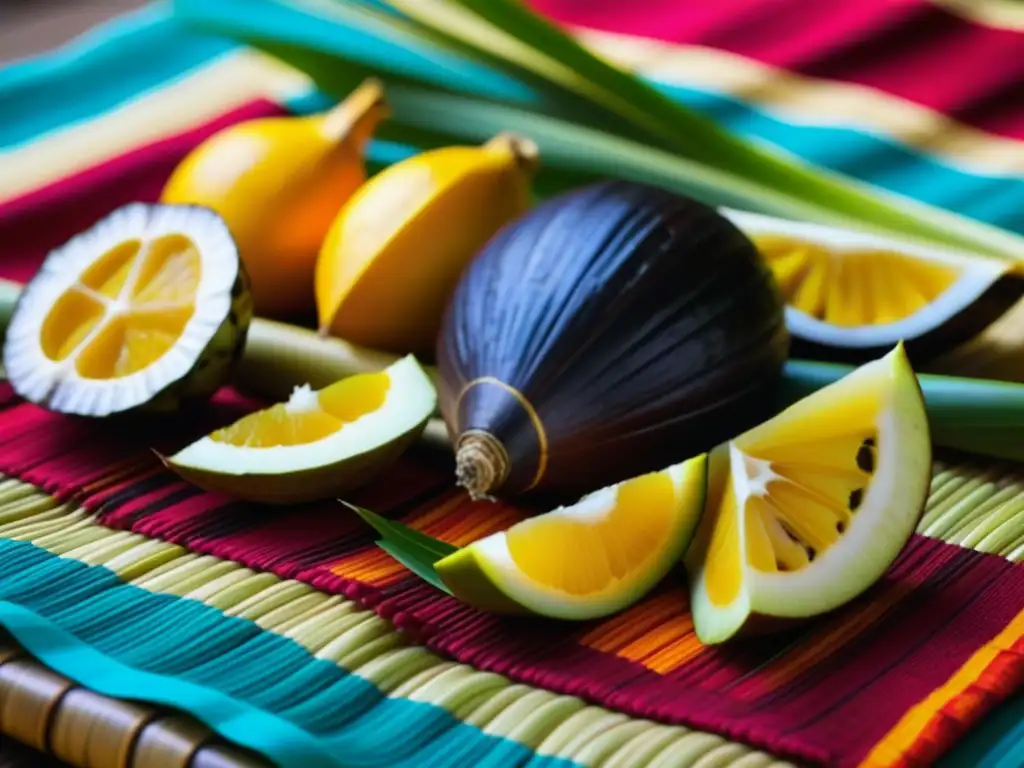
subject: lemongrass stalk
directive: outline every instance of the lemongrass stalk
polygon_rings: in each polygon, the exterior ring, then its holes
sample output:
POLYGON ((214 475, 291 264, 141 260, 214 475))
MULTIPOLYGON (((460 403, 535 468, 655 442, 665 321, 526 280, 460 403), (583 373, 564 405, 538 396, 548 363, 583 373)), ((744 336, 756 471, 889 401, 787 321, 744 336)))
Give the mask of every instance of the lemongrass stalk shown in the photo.
MULTIPOLYGON (((398 360, 396 355, 355 345, 340 339, 323 337, 311 330, 257 317, 251 324, 247 344, 233 382, 243 392, 274 401, 286 399, 294 386, 307 383, 319 388, 351 375, 382 370, 398 360)), ((1018 461, 1024 459, 1024 384, 930 374, 918 374, 924 396, 934 443, 940 446, 997 458, 1018 461)), ((788 360, 778 390, 781 407, 794 402, 842 378, 853 370, 853 366, 805 360, 788 360)), ((20 285, 0 279, 0 330, 4 330, 20 293, 20 285)), ((433 419, 425 433, 426 442, 436 445, 448 444, 447 429, 439 419, 433 419)), ((436 383, 436 370, 426 365, 425 369, 436 383)))
POLYGON ((306 1, 289 11, 278 2, 260 2, 260 14, 237 2, 211 4, 190 0, 176 0, 175 9, 187 22, 240 40, 280 58, 308 74, 320 88, 339 98, 351 85, 337 86, 353 67, 388 76, 389 101, 397 108, 392 123, 439 129, 461 140, 479 141, 502 129, 525 133, 540 146, 543 167, 563 167, 650 182, 690 194, 707 203, 894 234, 996 256, 1019 259, 1024 252, 1024 237, 880 190, 761 150, 668 98, 638 78, 607 65, 556 28, 517 5, 505 1, 391 2, 404 16, 361 5, 306 1), (396 105, 396 84, 407 88, 407 107, 396 105), (418 84, 418 104, 411 103, 412 84, 418 84))

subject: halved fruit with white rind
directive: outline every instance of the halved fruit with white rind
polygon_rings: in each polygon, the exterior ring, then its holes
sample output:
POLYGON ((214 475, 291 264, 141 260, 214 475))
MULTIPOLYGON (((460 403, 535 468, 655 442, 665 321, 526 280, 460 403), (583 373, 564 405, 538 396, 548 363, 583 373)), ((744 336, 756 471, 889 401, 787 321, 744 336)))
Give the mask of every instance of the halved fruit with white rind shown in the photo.
POLYGON ((139 204, 126 205, 49 254, 37 273, 22 291, 6 334, 3 368, 18 395, 55 411, 88 416, 103 416, 135 409, 172 410, 187 399, 207 397, 225 382, 242 351, 252 313, 247 278, 228 229, 218 215, 201 207, 139 204))
POLYGON ((419 437, 436 406, 436 390, 414 357, 406 356, 380 372, 355 375, 315 392, 307 386, 295 388, 289 401, 255 412, 197 441, 164 460, 165 464, 179 475, 202 488, 257 502, 283 504, 335 497, 368 482, 400 456, 419 437))
POLYGON ((435 563, 437 574, 458 599, 487 611, 510 614, 536 614, 556 618, 582 620, 611 614, 635 602, 657 584, 679 560, 696 527, 704 497, 706 458, 704 453, 692 460, 595 491, 571 506, 559 508, 486 537, 435 563))
POLYGON ((931 477, 931 446, 924 402, 916 377, 901 345, 883 358, 861 366, 842 379, 814 393, 710 454, 706 506, 698 530, 684 559, 691 582, 691 606, 696 634, 703 643, 720 643, 751 623, 772 623, 763 619, 803 619, 833 610, 867 589, 884 574, 911 536, 923 510, 931 477))
POLYGON ((902 340, 912 359, 928 359, 976 336, 1024 296, 1024 279, 1011 262, 959 253, 885 236, 806 222, 798 222, 726 208, 721 211, 754 242, 772 270, 786 302, 786 324, 794 340, 795 352, 861 362, 879 356, 902 340))

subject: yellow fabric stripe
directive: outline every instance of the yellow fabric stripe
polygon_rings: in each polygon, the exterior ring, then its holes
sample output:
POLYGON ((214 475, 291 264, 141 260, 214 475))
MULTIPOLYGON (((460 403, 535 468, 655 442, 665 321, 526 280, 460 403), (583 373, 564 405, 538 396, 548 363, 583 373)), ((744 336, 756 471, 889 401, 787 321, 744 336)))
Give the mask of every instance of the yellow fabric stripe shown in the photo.
POLYGON ((709 90, 739 98, 748 103, 759 106, 792 124, 826 125, 885 135, 922 152, 944 160, 966 172, 1012 177, 1024 173, 1024 143, 970 127, 915 103, 859 85, 813 78, 781 70, 729 52, 700 46, 675 44, 627 35, 580 28, 573 33, 595 53, 617 65, 645 77, 670 84, 709 90))
POLYGON ((544 756, 560 757, 582 766, 672 765, 680 768, 726 764, 754 768, 782 768, 790 764, 714 735, 627 717, 578 699, 514 683, 504 677, 439 657, 425 648, 413 644, 373 612, 339 596, 324 594, 302 583, 251 570, 233 562, 192 553, 179 546, 126 531, 115 531, 97 524, 90 514, 70 504, 63 505, 30 485, 13 480, 0 481, 0 538, 30 542, 56 555, 108 568, 125 582, 151 592, 197 600, 228 615, 253 621, 266 631, 290 638, 313 654, 371 682, 385 694, 439 706, 489 734, 513 740, 544 756))
POLYGON ((182 132, 258 98, 278 100, 305 93, 313 87, 305 75, 262 54, 243 49, 228 54, 177 81, 85 122, 72 125, 0 153, 0 164, 5 169, 0 178, 0 203, 99 164, 114 157, 182 132))
POLYGON ((983 674, 1002 652, 1009 650, 1024 636, 1024 610, 1022 610, 1007 627, 992 640, 980 649, 944 684, 932 692, 929 696, 907 712, 901 720, 875 747, 861 763, 862 768, 898 765, 900 756, 910 749, 939 714, 946 704, 969 688, 983 674))
POLYGON ((1010 31, 1024 31, 1024 5, 1017 0, 928 0, 934 4, 977 24, 1010 31))

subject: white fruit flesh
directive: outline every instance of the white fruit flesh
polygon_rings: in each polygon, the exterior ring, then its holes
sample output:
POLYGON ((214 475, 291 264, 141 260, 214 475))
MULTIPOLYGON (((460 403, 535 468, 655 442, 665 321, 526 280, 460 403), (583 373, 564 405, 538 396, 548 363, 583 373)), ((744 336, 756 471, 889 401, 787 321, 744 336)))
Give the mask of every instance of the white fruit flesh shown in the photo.
POLYGON ((691 580, 692 607, 696 631, 703 642, 720 642, 737 632, 752 614, 780 618, 805 618, 832 610, 859 594, 881 577, 911 536, 924 506, 930 479, 931 451, 925 408, 916 379, 901 348, 856 370, 843 379, 805 398, 774 418, 715 451, 710 458, 708 500, 698 533, 685 559, 691 580))
POLYGON ((141 406, 190 373, 229 317, 240 268, 235 245, 223 221, 210 211, 188 207, 134 204, 123 207, 51 253, 24 290, 8 329, 4 349, 4 366, 15 389, 25 398, 63 412, 100 416, 141 406))
POLYGON ((440 576, 459 597, 486 610, 502 610, 480 595, 499 594, 532 613, 566 619, 584 619, 610 614, 634 602, 658 582, 678 563, 695 528, 703 501, 706 459, 703 455, 665 470, 594 491, 570 507, 560 508, 479 540, 435 565, 440 576))
POLYGON ((720 211, 751 239, 790 238, 796 243, 811 243, 824 249, 828 266, 810 266, 804 282, 819 281, 811 292, 820 294, 820 317, 800 307, 801 301, 793 298, 786 306, 787 326, 794 335, 833 347, 890 347, 903 340, 916 338, 936 328, 977 301, 994 283, 1011 271, 1012 263, 962 254, 881 235, 804 222, 798 222, 742 211, 724 209, 720 211), (854 265, 850 275, 842 275, 844 259, 854 265), (840 306, 834 318, 830 318, 829 302, 840 306), (887 304, 886 312, 874 312, 872 304, 887 304))
POLYGON ((176 468, 221 475, 282 475, 341 462, 368 452, 424 424, 436 406, 436 392, 430 380, 412 356, 406 356, 384 370, 386 391, 381 403, 361 413, 359 407, 342 417, 323 408, 316 393, 306 387, 296 388, 291 399, 278 409, 282 419, 307 413, 320 418, 320 424, 312 429, 288 429, 283 427, 272 440, 248 438, 244 435, 215 433, 187 446, 167 461, 176 468))

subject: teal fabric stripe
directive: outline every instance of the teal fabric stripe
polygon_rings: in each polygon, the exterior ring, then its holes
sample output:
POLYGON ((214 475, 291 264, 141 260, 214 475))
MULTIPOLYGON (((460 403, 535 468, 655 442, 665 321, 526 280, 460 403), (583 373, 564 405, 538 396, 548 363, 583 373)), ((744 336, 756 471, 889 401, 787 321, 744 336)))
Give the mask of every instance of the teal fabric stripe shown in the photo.
MULTIPOLYGON (((171 15, 170 5, 162 2, 97 29, 87 37, 53 54, 0 68, 0 148, 9 148, 52 130, 95 116, 167 83, 236 48, 232 41, 196 32, 171 15)), ((1024 233, 1024 179, 1017 177, 995 178, 962 170, 893 140, 852 129, 790 124, 734 97, 659 83, 664 92, 749 138, 764 141, 813 163, 889 190, 1024 233)), ((249 30, 266 37, 354 56, 368 65, 407 76, 426 76, 434 82, 459 91, 534 106, 544 103, 539 93, 530 86, 455 53, 414 45, 402 38, 385 39, 366 30, 267 0, 177 0, 178 10, 200 18, 241 20, 249 30)), ((362 0, 363 5, 380 7, 378 3, 362 0)))
POLYGON ((237 44, 232 41, 187 30, 180 20, 173 18, 169 6, 159 3, 98 28, 83 38, 51 54, 11 64, 0 69, 0 150, 7 149, 59 128, 92 118, 167 84, 237 48, 237 44))
POLYGON ((152 593, 123 583, 108 569, 54 556, 30 544, 0 539, 0 625, 41 662, 85 686, 106 695, 173 707, 188 712, 225 738, 263 754, 284 768, 315 768, 447 765, 505 766, 529 764, 532 768, 573 768, 569 761, 535 756, 526 747, 482 732, 455 719, 444 709, 425 703, 387 698, 369 682, 325 660, 316 659, 297 643, 259 628, 254 622, 227 616, 197 601, 152 593))
POLYGON ((1024 232, 1024 177, 994 177, 974 174, 888 138, 841 127, 789 124, 767 113, 763 109, 726 95, 658 83, 659 87, 668 95, 750 139, 765 141, 814 164, 915 199, 1020 232, 1024 232))
MULTIPOLYGON (((888 190, 1024 233, 1024 178, 990 177, 963 170, 894 140, 847 128, 790 124, 734 97, 663 83, 655 83, 666 94, 748 138, 766 142, 812 163, 888 190)), ((286 7, 275 0, 222 0, 216 4, 198 0, 175 0, 175 6, 182 14, 193 19, 243 28, 257 38, 310 47, 322 52, 354 58, 371 67, 423 79, 476 96, 506 100, 537 108, 543 103, 541 93, 457 53, 445 54, 411 40, 386 39, 335 17, 316 16, 294 7, 286 7)), ((375 0, 360 0, 352 4, 380 8, 375 0)))

